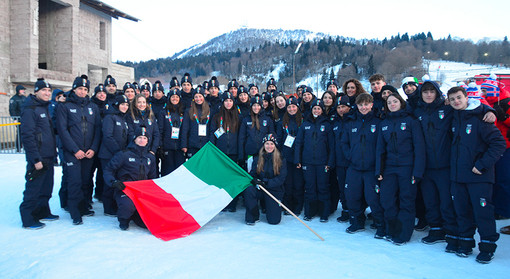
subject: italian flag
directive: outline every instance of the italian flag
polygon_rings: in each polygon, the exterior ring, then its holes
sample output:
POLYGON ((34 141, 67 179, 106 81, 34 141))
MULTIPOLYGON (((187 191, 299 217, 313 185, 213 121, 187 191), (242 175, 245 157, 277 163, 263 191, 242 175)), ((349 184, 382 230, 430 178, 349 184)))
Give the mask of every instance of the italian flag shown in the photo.
POLYGON ((250 185, 252 177, 215 146, 209 142, 190 159, 169 175, 156 179, 129 182, 125 182, 126 187, 124 191, 134 203, 142 219, 151 233, 155 236, 166 241, 187 236, 203 226, 214 217, 239 194, 250 185))

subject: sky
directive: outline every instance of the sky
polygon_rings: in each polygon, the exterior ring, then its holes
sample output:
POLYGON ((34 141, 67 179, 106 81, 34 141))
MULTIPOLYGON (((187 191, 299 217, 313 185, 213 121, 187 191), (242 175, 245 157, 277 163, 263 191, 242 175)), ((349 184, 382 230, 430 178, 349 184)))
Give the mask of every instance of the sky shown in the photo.
POLYGON ((450 34, 455 37, 477 41, 487 38, 500 40, 510 35, 510 22, 508 18, 510 3, 506 0, 483 1, 465 0, 451 0, 406 1, 394 0, 360 1, 291 0, 273 1, 268 0, 246 1, 218 0, 214 1, 204 0, 182 1, 144 0, 102 0, 106 3, 121 11, 142 20, 135 22, 121 18, 117 20, 113 19, 113 42, 112 61, 142 61, 171 56, 177 52, 199 43, 204 43, 215 37, 242 27, 291 30, 300 29, 359 39, 383 39, 394 35, 407 33, 411 35, 423 32, 431 32, 434 38, 444 38, 450 34))

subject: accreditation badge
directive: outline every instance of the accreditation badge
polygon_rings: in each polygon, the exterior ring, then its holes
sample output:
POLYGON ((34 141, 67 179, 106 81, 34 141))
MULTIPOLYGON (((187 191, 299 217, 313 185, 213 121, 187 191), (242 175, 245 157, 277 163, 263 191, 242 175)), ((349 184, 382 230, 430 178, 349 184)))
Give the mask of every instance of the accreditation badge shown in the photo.
POLYGON ((180 128, 176 127, 172 127, 171 135, 171 139, 179 139, 179 136, 180 128))
POLYGON ((284 145, 285 146, 286 146, 290 148, 292 148, 293 144, 295 140, 295 137, 288 135, 287 136, 285 140, 284 145))
POLYGON ((201 136, 207 136, 207 125, 205 124, 199 124, 198 127, 198 135, 201 136))

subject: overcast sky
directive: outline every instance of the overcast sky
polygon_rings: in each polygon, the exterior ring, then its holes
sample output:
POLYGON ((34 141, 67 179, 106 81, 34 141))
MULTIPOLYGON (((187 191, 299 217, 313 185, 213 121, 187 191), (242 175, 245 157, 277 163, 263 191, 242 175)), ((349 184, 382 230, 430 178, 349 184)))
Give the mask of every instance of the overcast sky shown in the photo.
POLYGON ((382 39, 393 35, 407 33, 411 35, 430 31, 435 39, 446 37, 450 34, 456 37, 477 41, 484 38, 499 39, 510 35, 510 0, 483 1, 465 0, 438 0, 416 1, 384 0, 371 1, 353 0, 349 1, 297 0, 286 1, 266 0, 244 1, 217 0, 213 1, 207 0, 170 1, 164 0, 102 0, 117 9, 142 20, 138 22, 123 19, 113 20, 113 61, 141 61, 171 56, 175 53, 196 44, 205 42, 217 36, 244 26, 251 28, 286 29, 290 30, 301 29, 355 38, 382 39))

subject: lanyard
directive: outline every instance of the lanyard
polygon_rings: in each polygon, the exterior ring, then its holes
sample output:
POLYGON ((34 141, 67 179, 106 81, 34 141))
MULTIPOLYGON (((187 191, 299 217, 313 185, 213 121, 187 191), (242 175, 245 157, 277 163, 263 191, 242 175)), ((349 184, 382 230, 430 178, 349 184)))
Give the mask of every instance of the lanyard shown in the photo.
MULTIPOLYGON (((167 115, 169 120, 170 126, 173 127, 172 119, 171 116, 170 112, 167 111, 167 115)), ((180 123, 179 127, 182 126, 183 116, 180 116, 180 123)))
POLYGON ((241 111, 239 106, 237 104, 237 109, 239 114, 241 114, 241 111))
MULTIPOLYGON (((223 119, 221 116, 220 121, 220 127, 223 127, 223 119)), ((229 133, 229 126, 227 126, 227 130, 226 128, 227 133, 229 133)))
MULTIPOLYGON (((200 121, 199 121, 197 116, 195 112, 194 115, 196 121, 198 125, 200 125, 200 121)), ((207 120, 205 124, 208 124, 210 118, 210 114, 207 115, 207 120)))

